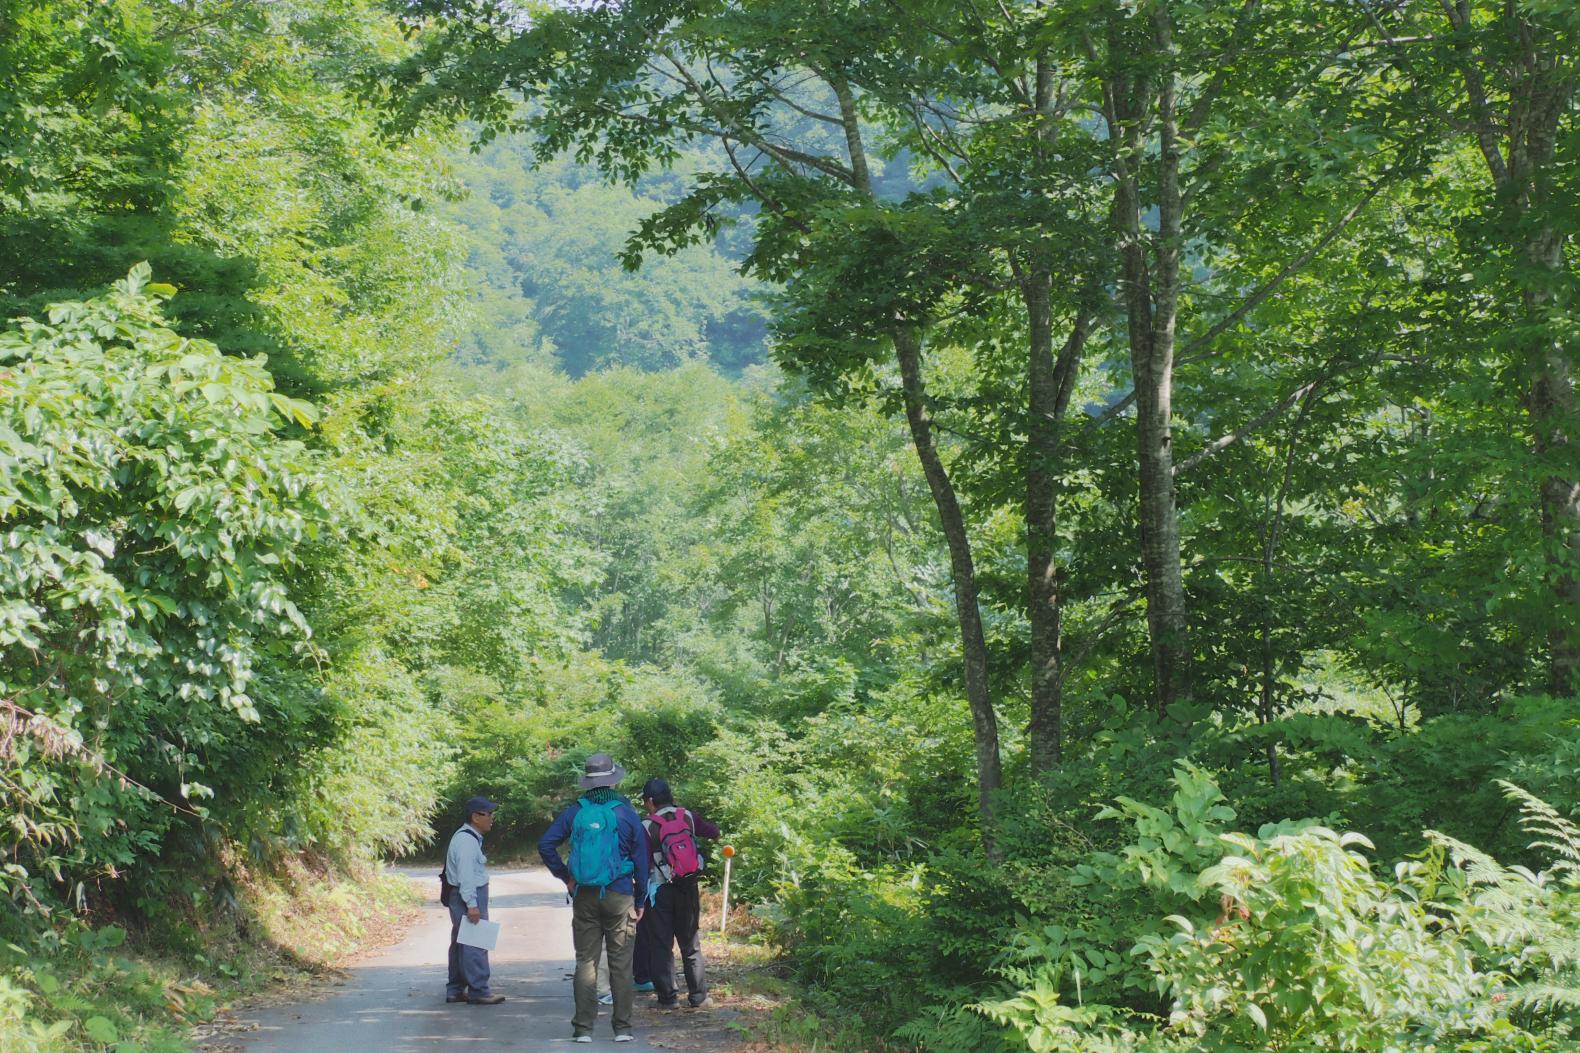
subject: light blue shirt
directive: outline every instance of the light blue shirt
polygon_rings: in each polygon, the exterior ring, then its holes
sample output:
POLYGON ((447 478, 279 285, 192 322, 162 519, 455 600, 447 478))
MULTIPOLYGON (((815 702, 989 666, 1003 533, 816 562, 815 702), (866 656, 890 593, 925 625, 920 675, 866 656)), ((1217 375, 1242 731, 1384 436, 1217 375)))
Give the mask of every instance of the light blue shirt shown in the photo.
POLYGON ((486 867, 486 857, 482 851, 481 832, 468 822, 452 836, 447 853, 445 868, 448 881, 456 887, 463 903, 468 907, 477 906, 477 888, 488 884, 489 879, 486 867))

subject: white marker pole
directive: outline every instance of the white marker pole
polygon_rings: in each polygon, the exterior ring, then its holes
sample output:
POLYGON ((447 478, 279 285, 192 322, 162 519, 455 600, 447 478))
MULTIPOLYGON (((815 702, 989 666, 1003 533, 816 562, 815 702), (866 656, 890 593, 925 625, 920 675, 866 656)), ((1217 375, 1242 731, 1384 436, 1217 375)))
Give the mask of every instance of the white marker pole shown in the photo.
POLYGON ((732 846, 726 845, 722 851, 724 858, 724 872, 722 892, 722 903, 720 931, 722 936, 725 932, 727 927, 729 903, 729 893, 732 861, 735 851, 732 846))

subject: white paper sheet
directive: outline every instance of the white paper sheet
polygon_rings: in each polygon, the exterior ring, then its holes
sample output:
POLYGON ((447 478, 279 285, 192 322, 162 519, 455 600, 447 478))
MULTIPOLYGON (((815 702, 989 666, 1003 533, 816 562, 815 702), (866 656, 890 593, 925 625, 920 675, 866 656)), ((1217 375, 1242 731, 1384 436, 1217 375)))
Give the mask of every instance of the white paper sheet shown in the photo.
POLYGON ((460 924, 457 940, 459 944, 480 948, 486 950, 492 950, 496 947, 501 927, 500 923, 488 920, 483 920, 475 924, 463 918, 460 924))

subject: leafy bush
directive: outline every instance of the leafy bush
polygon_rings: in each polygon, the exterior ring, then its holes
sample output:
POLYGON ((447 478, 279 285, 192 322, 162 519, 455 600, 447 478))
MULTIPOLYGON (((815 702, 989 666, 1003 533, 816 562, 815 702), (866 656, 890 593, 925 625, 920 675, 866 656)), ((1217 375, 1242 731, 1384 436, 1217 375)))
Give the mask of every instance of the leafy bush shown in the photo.
POLYGON ((201 837, 180 843, 176 808, 244 826, 248 814, 231 803, 265 800, 302 749, 322 739, 323 698, 290 672, 310 652, 309 629, 291 594, 298 553, 323 511, 313 495, 316 465, 303 444, 281 433, 313 422, 312 407, 277 393, 261 361, 225 357, 210 343, 185 339, 163 325, 158 302, 174 290, 151 284, 144 264, 100 298, 50 307, 47 321, 24 320, 0 340, 0 546, 0 696, 39 714, 28 735, 4 735, 10 750, 0 761, 26 779, 29 801, 73 817, 77 835, 70 853, 23 827, 8 826, 0 842, 20 866, 78 888, 146 859, 205 849, 201 837), (91 755, 89 772, 74 762, 91 755))
POLYGON ((130 957, 123 945, 127 933, 113 926, 97 930, 78 925, 38 938, 30 951, 13 942, 0 947, 0 1048, 9 1053, 71 1053, 84 1049, 124 1048, 146 1053, 178 1053, 187 1048, 180 1031, 181 1023, 210 1018, 217 1004, 208 985, 157 971, 130 957))
POLYGON ((737 887, 755 899, 809 1000, 830 1014, 859 1021, 873 1037, 896 1038, 941 1053, 1022 1047, 1025 1040, 970 1007, 1005 999, 1000 989, 1044 993, 1064 1008, 1092 1010, 1122 1029, 1127 1021, 1168 1017, 1172 1002, 1144 948, 1180 932, 1167 916, 1216 918, 1223 909, 1218 893, 1198 880, 1228 852, 1222 838, 1248 812, 1256 824, 1309 803, 1321 819, 1262 825, 1265 837, 1293 835, 1307 828, 1339 829, 1367 816, 1406 852, 1443 851, 1443 836, 1423 833, 1428 818, 1445 818, 1454 844, 1482 835, 1518 861, 1537 861, 1515 822, 1498 823, 1511 807, 1497 793, 1494 777, 1516 769, 1562 774, 1572 735, 1571 705, 1528 699, 1484 714, 1434 718, 1404 732, 1338 713, 1295 716, 1279 722, 1283 782, 1271 787, 1265 776, 1262 727, 1198 712, 1189 726, 1161 724, 1118 703, 1081 754, 1038 783, 1022 776, 998 804, 998 860, 988 861, 959 817, 970 812, 968 775, 949 764, 962 742, 939 743, 935 728, 956 726, 899 686, 886 695, 830 704, 811 716, 737 723, 691 756, 704 798, 714 802, 743 852, 737 887), (1432 796, 1433 785, 1451 785, 1451 796, 1432 796), (1200 761, 1174 762, 1181 752, 1200 761))
POLYGON ((1068 939, 1019 972, 1019 993, 981 1004, 983 1013, 1012 1027, 1034 1052, 1297 1049, 1556 1049, 1580 1032, 1580 941, 1573 935, 1580 916, 1580 830, 1532 798, 1523 798, 1530 821, 1561 858, 1544 874, 1508 867, 1450 837, 1431 834, 1432 850, 1395 868, 1391 879, 1379 876, 1357 849, 1371 846, 1359 833, 1341 834, 1308 820, 1269 824, 1253 836, 1222 829, 1233 815, 1218 802, 1216 787, 1198 770, 1179 768, 1174 808, 1165 811, 1125 800, 1117 808, 1133 829, 1133 840, 1118 854, 1100 854, 1076 872, 1122 898, 1125 889, 1149 889, 1159 910, 1178 904, 1180 910, 1142 925, 1127 954, 1115 957, 1112 936, 1068 939), (1122 1002, 1094 1000, 1070 981, 1084 975, 1117 976, 1121 990, 1152 990, 1165 1001, 1157 1014, 1146 1013, 1122 1002))

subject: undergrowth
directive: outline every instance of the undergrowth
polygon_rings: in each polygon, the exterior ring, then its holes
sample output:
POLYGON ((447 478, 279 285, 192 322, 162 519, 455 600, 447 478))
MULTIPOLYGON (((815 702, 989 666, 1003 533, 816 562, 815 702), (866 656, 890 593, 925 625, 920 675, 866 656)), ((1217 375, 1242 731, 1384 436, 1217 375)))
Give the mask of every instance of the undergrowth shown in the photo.
POLYGON ((0 1053, 176 1053, 187 1050, 191 1028, 211 1020, 224 1005, 275 984, 294 982, 325 972, 350 955, 397 932, 419 898, 410 882, 401 876, 372 870, 352 878, 336 878, 295 860, 269 876, 242 876, 238 882, 237 909, 163 923, 158 929, 132 932, 115 925, 94 927, 78 919, 51 925, 13 915, 0 921, 0 1053))

